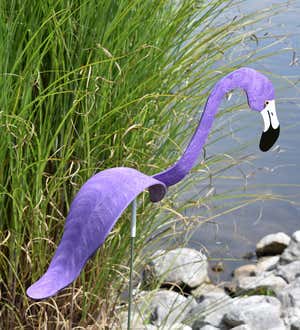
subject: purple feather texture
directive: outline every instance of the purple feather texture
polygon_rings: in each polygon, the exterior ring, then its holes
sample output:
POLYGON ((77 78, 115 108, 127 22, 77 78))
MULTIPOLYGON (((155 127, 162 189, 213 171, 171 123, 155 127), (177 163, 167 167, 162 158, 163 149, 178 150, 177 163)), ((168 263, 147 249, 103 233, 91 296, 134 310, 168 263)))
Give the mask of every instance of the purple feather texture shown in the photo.
POLYGON ((42 299, 52 296, 75 280, 87 261, 94 253, 103 242, 112 229, 119 217, 128 206, 141 192, 150 187, 152 188, 150 197, 152 201, 158 201, 162 199, 166 192, 166 186, 161 182, 134 169, 119 167, 105 170, 91 177, 82 187, 77 194, 71 205, 64 229, 64 234, 46 273, 36 282, 27 289, 27 295, 34 299, 42 299))
MULTIPOLYGON (((114 168, 105 170, 95 175, 86 182, 79 191, 72 203, 66 222, 62 238, 48 269, 44 275, 27 290, 28 296, 34 299, 43 299, 54 295, 60 290, 68 285, 76 279, 87 261, 104 241, 123 212, 134 199, 145 189, 149 189, 151 201, 156 202, 161 200, 167 191, 167 187, 176 184, 187 175, 198 159, 210 130, 220 103, 225 94, 236 88, 242 88, 246 93, 250 109, 260 112, 265 111, 266 100, 274 100, 274 89, 269 79, 260 73, 250 68, 241 68, 227 75, 218 82, 213 89, 207 101, 199 124, 184 153, 174 165, 168 169, 151 177, 131 168, 114 168)), ((261 150, 266 151, 274 144, 279 134, 279 122, 278 127, 274 127, 263 133, 261 141, 261 150)))

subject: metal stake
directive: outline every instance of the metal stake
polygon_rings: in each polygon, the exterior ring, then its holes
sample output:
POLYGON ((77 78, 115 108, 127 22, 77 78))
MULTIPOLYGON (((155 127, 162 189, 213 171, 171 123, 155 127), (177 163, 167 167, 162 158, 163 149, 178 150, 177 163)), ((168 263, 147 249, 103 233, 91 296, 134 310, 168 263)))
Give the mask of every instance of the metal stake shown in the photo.
POLYGON ((136 235, 136 220, 137 202, 135 198, 132 203, 132 207, 131 226, 131 230, 130 259, 130 267, 129 288, 128 309, 128 320, 127 329, 130 330, 131 324, 131 317, 132 297, 132 284, 133 270, 134 250, 134 242, 136 235))

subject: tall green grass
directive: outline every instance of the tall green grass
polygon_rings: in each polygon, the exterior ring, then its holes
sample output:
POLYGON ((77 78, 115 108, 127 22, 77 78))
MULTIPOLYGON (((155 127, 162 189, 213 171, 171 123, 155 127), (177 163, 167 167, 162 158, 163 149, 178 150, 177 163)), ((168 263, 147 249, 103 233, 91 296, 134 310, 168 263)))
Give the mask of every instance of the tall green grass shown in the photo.
MULTIPOLYGON (((251 15, 225 19, 234 2, 227 0, 197 1, 145 0, 94 0, 76 1, 60 0, 52 1, 6 0, 0 2, 0 114, 1 137, 0 142, 0 216, 0 277, 1 292, 0 329, 49 327, 61 328, 70 326, 69 319, 75 325, 84 327, 97 322, 99 327, 110 326, 114 319, 117 305, 128 275, 128 215, 125 214, 96 256, 89 263, 73 288, 68 288, 56 297, 43 302, 32 302, 25 296, 25 289, 45 271, 61 236, 65 217, 72 199, 83 183, 95 172, 111 167, 128 166, 152 174, 166 168, 180 155, 184 143, 191 134, 204 103, 210 86, 229 71, 256 59, 252 57, 242 56, 231 63, 221 64, 225 53, 252 35, 254 31, 245 28, 270 14, 268 10, 251 15)), ((138 222, 139 239, 137 245, 139 251, 144 250, 146 241, 158 230, 163 217, 165 227, 172 228, 171 216, 175 210, 170 199, 160 205, 165 211, 160 213, 159 206, 150 205, 145 193, 140 199, 138 222)), ((214 160, 223 168, 229 166, 222 157, 214 160)))

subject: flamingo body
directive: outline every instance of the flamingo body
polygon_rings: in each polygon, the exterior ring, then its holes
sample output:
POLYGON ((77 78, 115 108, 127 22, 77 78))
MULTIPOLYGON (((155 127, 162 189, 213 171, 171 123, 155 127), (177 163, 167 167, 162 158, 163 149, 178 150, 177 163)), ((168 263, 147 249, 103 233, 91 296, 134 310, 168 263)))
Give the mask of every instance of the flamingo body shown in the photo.
POLYGON ((64 231, 61 241, 57 248, 54 256, 45 274, 27 290, 27 295, 34 299, 42 299, 52 296, 75 280, 87 261, 104 241, 120 216, 130 203, 144 190, 151 187, 150 197, 152 201, 158 201, 162 199, 166 192, 166 187, 163 183, 132 168, 119 167, 105 170, 98 173, 89 179, 81 188, 72 202, 69 213, 66 220, 64 231))
POLYGON ((168 186, 174 185, 184 178, 195 164, 209 133, 218 108, 225 94, 236 88, 245 90, 250 108, 255 111, 261 112, 265 126, 260 143, 261 151, 268 151, 279 137, 279 123, 275 112, 274 90, 272 84, 268 78, 255 70, 248 68, 242 68, 232 72, 220 80, 213 89, 206 103, 200 122, 185 151, 178 161, 172 166, 166 170, 156 174, 151 177, 131 168, 114 168, 105 170, 92 177, 82 186, 71 205, 69 214, 66 220, 63 236, 46 273, 36 282, 28 288, 27 295, 34 299, 43 299, 53 295, 76 279, 86 262, 103 242, 124 210, 143 190, 149 189, 151 201, 155 202, 161 200, 164 196, 168 186))

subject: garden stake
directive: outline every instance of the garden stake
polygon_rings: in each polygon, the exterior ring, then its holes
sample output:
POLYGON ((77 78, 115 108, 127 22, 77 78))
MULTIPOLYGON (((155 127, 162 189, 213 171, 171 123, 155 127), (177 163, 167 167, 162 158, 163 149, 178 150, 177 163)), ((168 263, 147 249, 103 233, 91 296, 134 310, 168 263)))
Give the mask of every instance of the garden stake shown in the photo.
POLYGON ((128 322, 127 329, 130 330, 131 322, 131 316, 132 296, 132 291, 133 283, 132 285, 133 279, 133 270, 134 250, 134 243, 136 235, 136 216, 137 202, 135 198, 132 203, 131 225, 131 230, 130 251, 130 266, 129 283, 129 287, 128 308, 128 322))

